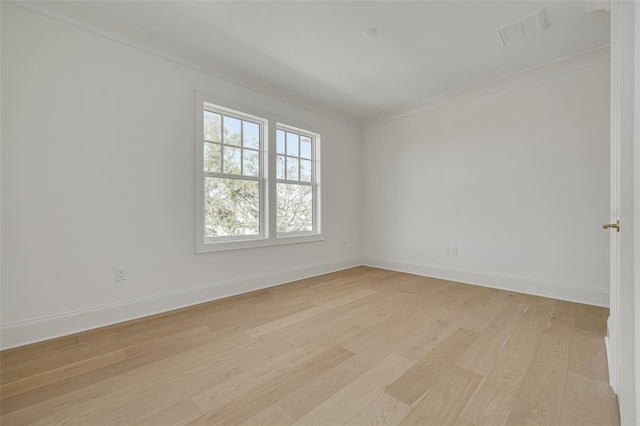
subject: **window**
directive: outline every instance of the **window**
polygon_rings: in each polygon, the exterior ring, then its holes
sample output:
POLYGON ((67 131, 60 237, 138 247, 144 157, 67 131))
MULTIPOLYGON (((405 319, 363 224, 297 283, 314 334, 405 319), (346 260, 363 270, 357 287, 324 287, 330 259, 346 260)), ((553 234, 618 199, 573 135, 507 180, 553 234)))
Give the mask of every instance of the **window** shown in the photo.
POLYGON ((294 234, 314 231, 314 197, 315 189, 313 149, 317 135, 303 133, 281 126, 277 128, 276 161, 276 171, 277 227, 278 234, 294 234))
POLYGON ((208 239, 232 239, 236 237, 257 236, 262 235, 261 216, 262 170, 261 166, 264 120, 254 117, 236 114, 205 105, 203 110, 204 156, 203 160, 204 184, 204 236, 208 239))
POLYGON ((229 108, 229 101, 223 106, 198 93, 197 97, 197 180, 196 251, 203 252, 311 241, 322 239, 320 205, 320 135, 291 125, 284 120, 264 112, 253 111, 244 106, 229 108))

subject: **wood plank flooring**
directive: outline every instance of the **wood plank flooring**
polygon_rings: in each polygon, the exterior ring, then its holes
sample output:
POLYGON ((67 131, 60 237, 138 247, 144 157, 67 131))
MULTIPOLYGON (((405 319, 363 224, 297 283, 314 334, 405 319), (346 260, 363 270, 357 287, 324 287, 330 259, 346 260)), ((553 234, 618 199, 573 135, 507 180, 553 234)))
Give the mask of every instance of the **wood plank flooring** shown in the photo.
POLYGON ((0 424, 5 425, 35 424, 40 425, 275 425, 543 425, 619 425, 617 402, 609 387, 603 335, 608 309, 365 267, 360 267, 15 349, 0 352, 0 424))

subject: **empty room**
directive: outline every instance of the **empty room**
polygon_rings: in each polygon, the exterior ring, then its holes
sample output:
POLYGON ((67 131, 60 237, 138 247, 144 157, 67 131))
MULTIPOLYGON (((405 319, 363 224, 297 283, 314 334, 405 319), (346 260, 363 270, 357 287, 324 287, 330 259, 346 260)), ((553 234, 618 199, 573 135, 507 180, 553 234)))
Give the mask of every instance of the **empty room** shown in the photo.
POLYGON ((0 1, 1 35, 0 246, 0 424, 5 425, 533 425, 640 425, 640 3, 631 1, 0 1))

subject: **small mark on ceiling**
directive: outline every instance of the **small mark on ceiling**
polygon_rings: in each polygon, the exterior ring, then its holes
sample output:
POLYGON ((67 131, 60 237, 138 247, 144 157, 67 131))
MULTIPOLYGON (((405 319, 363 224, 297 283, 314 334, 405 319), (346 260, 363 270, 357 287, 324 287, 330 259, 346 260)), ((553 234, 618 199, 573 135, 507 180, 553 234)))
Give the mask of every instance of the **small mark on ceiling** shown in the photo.
POLYGON ((377 29, 373 28, 369 28, 362 31, 361 35, 363 39, 371 39, 376 37, 378 33, 377 29))

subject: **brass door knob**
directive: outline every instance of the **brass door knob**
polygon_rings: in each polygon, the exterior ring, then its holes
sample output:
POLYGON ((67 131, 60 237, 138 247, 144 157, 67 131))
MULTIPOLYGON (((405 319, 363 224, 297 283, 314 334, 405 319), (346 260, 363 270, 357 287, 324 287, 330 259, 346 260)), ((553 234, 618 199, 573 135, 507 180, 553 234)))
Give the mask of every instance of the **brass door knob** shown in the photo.
POLYGON ((616 224, 605 224, 603 225, 603 229, 606 229, 613 228, 617 230, 617 232, 620 232, 620 222, 621 221, 617 220, 616 224))

